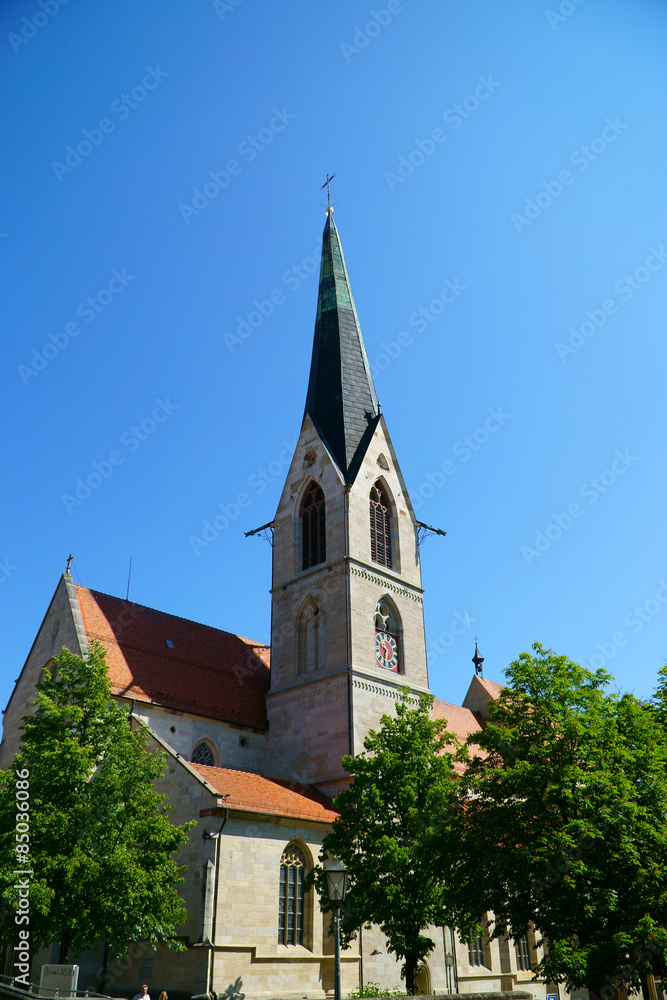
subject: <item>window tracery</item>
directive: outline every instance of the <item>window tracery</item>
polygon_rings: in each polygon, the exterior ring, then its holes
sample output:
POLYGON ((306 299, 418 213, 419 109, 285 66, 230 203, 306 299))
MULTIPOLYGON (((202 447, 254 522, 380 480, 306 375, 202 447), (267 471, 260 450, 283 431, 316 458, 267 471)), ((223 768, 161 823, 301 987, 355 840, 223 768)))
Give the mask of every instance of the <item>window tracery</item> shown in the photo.
POLYGON ((290 842, 283 852, 280 865, 279 896, 278 944, 286 945, 303 945, 304 898, 303 884, 306 868, 306 859, 303 852, 297 844, 290 842))
POLYGON ((325 617, 322 606, 317 600, 312 599, 307 601, 300 615, 297 630, 297 673, 304 673, 319 670, 324 667, 326 654, 325 629, 325 617))
POLYGON ((204 740, 199 742, 195 747, 192 753, 191 762, 207 766, 215 766, 215 761, 213 752, 208 742, 204 740))

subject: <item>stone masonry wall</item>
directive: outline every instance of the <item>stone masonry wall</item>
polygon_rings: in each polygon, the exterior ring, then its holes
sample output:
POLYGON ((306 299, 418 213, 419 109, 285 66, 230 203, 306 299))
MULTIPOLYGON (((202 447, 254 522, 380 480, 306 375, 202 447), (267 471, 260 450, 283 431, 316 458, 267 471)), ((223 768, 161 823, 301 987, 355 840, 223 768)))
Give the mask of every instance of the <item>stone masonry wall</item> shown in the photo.
POLYGON ((4 770, 10 766, 20 743, 22 717, 32 713, 36 694, 36 687, 49 660, 65 646, 78 655, 84 655, 87 651, 87 642, 71 576, 64 573, 59 582, 3 716, 3 737, 0 746, 0 768, 4 770))
POLYGON ((179 754, 189 761, 196 745, 203 740, 210 744, 214 756, 214 766, 264 774, 266 733, 221 721, 136 701, 133 711, 179 754))

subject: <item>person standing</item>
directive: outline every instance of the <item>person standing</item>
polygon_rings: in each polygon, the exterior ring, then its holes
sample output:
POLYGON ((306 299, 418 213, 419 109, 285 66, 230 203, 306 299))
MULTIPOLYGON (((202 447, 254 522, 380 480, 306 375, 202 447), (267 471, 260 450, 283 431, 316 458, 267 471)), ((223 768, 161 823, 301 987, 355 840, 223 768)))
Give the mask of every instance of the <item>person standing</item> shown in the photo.
POLYGON ((136 994, 133 1000, 150 1000, 150 997, 148 993, 148 987, 144 984, 141 988, 140 992, 136 994))

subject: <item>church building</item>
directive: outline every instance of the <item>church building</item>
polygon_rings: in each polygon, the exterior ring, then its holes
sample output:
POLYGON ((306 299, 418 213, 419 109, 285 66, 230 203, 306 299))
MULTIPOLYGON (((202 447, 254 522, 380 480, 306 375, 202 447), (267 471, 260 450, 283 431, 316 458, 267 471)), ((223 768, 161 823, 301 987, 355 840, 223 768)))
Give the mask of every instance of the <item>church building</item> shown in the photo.
MULTIPOLYGON (((0 768, 8 769, 18 748, 22 717, 30 712, 40 674, 63 645, 84 656, 92 639, 105 645, 113 695, 128 705, 135 726, 147 727, 152 744, 164 749, 169 763, 161 785, 173 803, 173 822, 198 821, 178 859, 188 866, 181 889, 189 920, 177 931, 187 950, 177 954, 136 942, 126 959, 102 961, 103 950, 79 956, 81 986, 117 996, 133 996, 144 981, 152 991, 168 990, 171 1000, 224 991, 238 980, 246 998, 325 998, 334 995, 334 945, 314 891, 303 894, 303 882, 336 815, 333 801, 348 779, 340 758, 361 752, 365 736, 395 705, 402 685, 416 694, 429 693, 418 524, 374 387, 332 208, 328 209, 324 230, 312 358, 302 427, 271 529, 273 536, 271 646, 76 585, 67 570, 61 578, 4 713, 0 768)), ((436 947, 419 973, 422 993, 525 989, 544 1000, 545 984, 532 982, 530 965, 536 961, 534 939, 460 942, 449 928, 430 928, 436 947)), ((371 981, 390 988, 400 985, 400 966, 377 928, 363 930, 342 956, 343 996, 371 981)), ((501 686, 485 679, 476 671, 462 707, 435 699, 433 711, 460 739, 480 730, 489 702, 498 696, 501 686)), ((36 957, 31 979, 38 982, 40 965, 51 958, 46 952, 36 957)))

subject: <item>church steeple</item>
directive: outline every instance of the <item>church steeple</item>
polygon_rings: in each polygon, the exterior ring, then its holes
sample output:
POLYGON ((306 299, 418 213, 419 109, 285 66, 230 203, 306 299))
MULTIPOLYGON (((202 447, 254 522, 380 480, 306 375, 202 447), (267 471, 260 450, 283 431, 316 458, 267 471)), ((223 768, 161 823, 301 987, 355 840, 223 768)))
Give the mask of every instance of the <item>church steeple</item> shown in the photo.
POLYGON ((416 518, 374 389, 337 230, 329 207, 322 242, 322 260, 310 377, 304 418, 273 523, 271 687, 266 699, 269 730, 265 773, 311 783, 334 795, 349 781, 341 762, 344 755, 358 753, 370 728, 377 727, 406 684, 415 694, 428 692, 420 560, 416 518))
POLYGON ((378 422, 380 410, 370 370, 338 232, 333 219, 333 209, 329 208, 323 234, 321 267, 311 367, 305 411, 310 417, 347 483, 353 483, 378 422))

